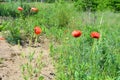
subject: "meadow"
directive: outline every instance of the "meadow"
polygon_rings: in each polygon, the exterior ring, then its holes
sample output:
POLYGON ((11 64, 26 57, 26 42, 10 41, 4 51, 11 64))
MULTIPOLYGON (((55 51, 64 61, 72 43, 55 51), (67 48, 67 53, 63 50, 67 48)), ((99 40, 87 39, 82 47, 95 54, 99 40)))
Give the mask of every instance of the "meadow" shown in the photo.
MULTIPOLYGON (((21 12, 17 9, 20 5, 20 3, 16 3, 12 2, 14 3, 1 3, 0 6, 0 12, 1 16, 5 16, 9 18, 5 20, 4 20, 0 26, 0 32, 1 30, 3 36, 9 43, 13 45, 18 44, 22 46, 26 45, 24 44, 29 44, 29 46, 33 45, 35 43, 41 43, 41 36, 46 36, 42 38, 46 38, 50 40, 49 44, 46 45, 49 46, 50 55, 55 68, 55 77, 54 75, 55 80, 120 80, 120 27, 120 13, 116 13, 109 10, 92 12, 86 11, 81 11, 77 10, 73 3, 41 3, 37 2, 31 3, 22 3, 26 6, 23 6, 23 10, 21 12), (40 35, 36 35, 34 32, 34 27, 36 26, 40 27, 42 31, 40 35), (81 34, 80 36, 76 37, 71 34, 75 30, 80 30, 81 34), (91 37, 91 32, 97 32, 100 34, 99 38, 95 38, 91 37), (30 11, 32 6, 38 9, 38 10, 39 11, 35 12, 30 11)), ((39 80, 44 80, 43 78, 39 78, 39 80)), ((30 79, 25 78, 24 79, 24 80, 28 80, 30 79)), ((27 66, 28 68, 31 66, 27 66)), ((32 53, 31 56, 33 56, 32 53)))

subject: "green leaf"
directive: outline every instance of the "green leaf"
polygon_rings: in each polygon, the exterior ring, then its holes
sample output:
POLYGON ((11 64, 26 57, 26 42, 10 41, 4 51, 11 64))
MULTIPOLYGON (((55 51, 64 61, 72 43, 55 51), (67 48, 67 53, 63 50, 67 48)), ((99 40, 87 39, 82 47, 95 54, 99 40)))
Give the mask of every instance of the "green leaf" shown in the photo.
POLYGON ((43 80, 44 78, 45 77, 41 76, 40 75, 39 80, 43 80))

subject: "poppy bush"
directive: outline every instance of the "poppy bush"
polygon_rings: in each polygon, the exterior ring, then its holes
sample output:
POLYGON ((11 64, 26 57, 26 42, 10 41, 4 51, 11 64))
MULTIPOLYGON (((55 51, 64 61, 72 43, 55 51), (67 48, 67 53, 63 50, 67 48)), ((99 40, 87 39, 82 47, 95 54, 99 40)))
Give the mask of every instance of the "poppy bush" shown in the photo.
POLYGON ((4 29, 2 29, 6 32, 7 32, 4 36, 9 43, 14 44, 18 44, 18 40, 22 46, 23 42, 24 44, 27 43, 31 42, 35 42, 35 32, 37 35, 41 33, 41 28, 38 27, 34 28, 34 27, 36 23, 31 23, 34 21, 32 20, 27 21, 29 20, 25 18, 25 20, 20 18, 19 19, 11 20, 8 22, 7 21, 2 24, 3 26, 4 24, 4 29))
MULTIPOLYGON (((9 16, 15 18, 19 17, 20 16, 20 12, 19 11, 21 11, 22 11, 22 15, 25 17, 30 16, 28 15, 32 15, 34 14, 29 11, 31 11, 31 6, 29 4, 25 3, 21 4, 23 5, 21 7, 20 5, 17 1, 16 3, 10 2, 12 3, 5 3, 7 4, 1 3, 0 6, 0 16, 9 16), (18 12, 18 8, 19 10, 18 12)), ((33 13, 35 14, 37 13, 33 13)))

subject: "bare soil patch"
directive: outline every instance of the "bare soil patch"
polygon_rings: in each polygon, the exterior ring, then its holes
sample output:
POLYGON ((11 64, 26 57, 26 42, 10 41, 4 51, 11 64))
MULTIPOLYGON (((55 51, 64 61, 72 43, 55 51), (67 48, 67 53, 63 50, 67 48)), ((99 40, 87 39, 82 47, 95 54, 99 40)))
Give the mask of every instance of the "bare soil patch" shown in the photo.
MULTIPOLYGON (((23 52, 27 55, 28 55, 32 52, 34 51, 35 53, 34 60, 42 51, 42 61, 41 61, 44 65, 44 66, 41 70, 41 75, 43 75, 44 79, 45 80, 54 80, 54 67, 52 63, 52 60, 49 55, 49 43, 48 39, 44 39, 43 41, 42 39, 42 43, 37 44, 41 46, 36 47, 32 47, 28 46, 24 47, 17 45, 15 45, 13 46, 6 42, 8 41, 4 40, 0 40, 0 80, 23 80, 23 75, 22 75, 20 66, 26 62, 26 60, 21 58, 20 56, 23 52)), ((36 80, 38 79, 33 79, 36 80)))

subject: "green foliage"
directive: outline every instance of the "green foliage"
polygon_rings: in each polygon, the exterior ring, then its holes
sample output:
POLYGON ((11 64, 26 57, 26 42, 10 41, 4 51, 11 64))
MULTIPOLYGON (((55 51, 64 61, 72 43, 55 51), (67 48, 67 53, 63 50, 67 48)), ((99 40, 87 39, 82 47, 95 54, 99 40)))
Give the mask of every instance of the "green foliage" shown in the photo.
MULTIPOLYGON (((63 33, 60 39, 60 45, 57 46, 52 43, 51 43, 50 47, 51 55, 56 62, 56 69, 57 67, 56 78, 58 80, 104 80, 113 80, 117 79, 119 80, 119 78, 120 72, 119 74, 120 69, 120 65, 118 57, 120 54, 118 53, 120 52, 115 49, 120 50, 119 47, 120 47, 119 37, 115 37, 118 36, 119 36, 119 31, 120 27, 118 26, 119 22, 117 20, 117 16, 118 18, 119 14, 112 14, 106 13, 108 14, 104 14, 104 19, 103 17, 104 23, 103 22, 100 26, 98 22, 96 25, 88 26, 81 26, 68 29, 68 33, 65 34, 63 33), (71 34, 72 30, 77 29, 77 28, 83 31, 82 36, 78 37, 80 38, 75 38, 71 36, 71 34), (97 31, 100 32, 100 39, 97 40, 90 37, 90 33, 93 31, 97 31), (114 20, 111 20, 111 17, 109 16, 114 16, 114 20), (108 23, 112 21, 115 21, 114 22, 110 24, 108 23), (116 24, 113 24, 114 23, 116 24), (117 27, 114 27, 115 26, 117 27)), ((99 22, 99 19, 96 21, 99 22)), ((79 17, 81 18, 83 16, 79 17)), ((65 31, 63 30, 62 30, 63 32, 65 31)), ((82 22, 81 25, 83 24, 82 22)), ((80 15, 82 14, 78 14, 80 15)), ((99 14, 98 16, 100 16, 99 14)))
MULTIPOLYGON (((0 16, 10 16, 16 18, 17 17, 21 17, 21 15, 24 17, 26 17, 30 15, 33 15, 33 13, 32 13, 30 12, 31 8, 31 6, 30 5, 26 3, 22 3, 22 6, 21 6, 23 9, 24 10, 20 12, 20 10, 19 12, 17 8, 21 5, 17 2, 15 3, 13 2, 11 3, 7 3, 5 4, 1 3, 0 6, 0 16)), ((34 15, 35 14, 36 14, 35 12, 34 15)))
POLYGON ((120 0, 111 0, 111 5, 114 11, 116 12, 120 12, 120 0))
POLYGON ((120 1, 118 0, 76 0, 75 3, 75 5, 78 10, 89 11, 99 11, 100 10, 101 11, 106 10, 111 8, 112 9, 115 11, 120 11, 120 1))
MULTIPOLYGON (((8 22, 5 22, 1 25, 4 25, 4 29, 3 29, 6 33, 4 36, 7 40, 9 43, 14 44, 18 44, 19 41, 21 45, 21 41, 23 40, 26 40, 26 35, 29 39, 29 37, 31 34, 34 34, 32 33, 28 35, 27 33, 31 28, 27 30, 26 26, 27 23, 24 19, 24 22, 26 22, 26 24, 24 23, 23 23, 23 19, 19 18, 21 19, 14 19, 16 20, 12 19, 12 20, 8 22), (22 21, 22 24, 21 23, 22 21), (24 27, 23 25, 24 24, 24 27), (25 30, 26 30, 26 31, 25 32, 25 30)), ((28 25, 28 27, 29 27, 29 26, 28 25)), ((32 29, 33 29, 33 28, 32 27, 32 29)))
POLYGON ((53 3, 57 0, 44 0, 49 3, 53 3))
POLYGON ((65 3, 58 3, 57 1, 57 3, 49 5, 50 4, 46 4, 46 6, 42 7, 43 6, 39 6, 40 12, 35 16, 40 16, 38 17, 40 18, 36 17, 39 21, 39 24, 41 24, 47 27, 48 28, 55 27, 59 27, 59 28, 63 27, 67 27, 70 22, 71 16, 71 14, 72 16, 74 12, 72 12, 73 8, 72 10, 71 6, 65 3))
POLYGON ((29 4, 27 4, 23 3, 21 7, 23 8, 22 15, 25 17, 30 15, 31 13, 30 12, 31 8, 29 4))
POLYGON ((0 31, 2 31, 4 27, 1 25, 0 26, 0 31))
POLYGON ((15 5, 12 3, 5 3, 7 4, 1 3, 0 6, 0 16, 9 16, 16 17, 18 14, 15 9, 16 8, 17 9, 16 5, 15 5), (13 7, 13 5, 14 5, 14 6, 13 7))
POLYGON ((77 0, 75 4, 76 7, 82 10, 86 11, 90 10, 91 11, 96 11, 97 9, 98 3, 99 5, 98 1, 94 0, 77 0))
POLYGON ((25 63, 21 65, 21 72, 22 72, 23 78, 24 80, 30 80, 31 79, 32 80, 38 79, 38 80, 44 80, 44 77, 41 75, 41 72, 40 72, 43 66, 44 66, 44 65, 41 60, 42 60, 42 56, 41 53, 38 56, 36 59, 34 55, 35 54, 35 51, 31 53, 29 55, 26 55, 25 53, 22 53, 21 56, 22 58, 26 60, 26 63, 25 63), (23 55, 25 55, 23 56, 23 55), (26 59, 27 59, 27 60, 26 59), (35 61, 35 62, 34 62, 35 61))
POLYGON ((64 3, 63 4, 57 3, 57 7, 56 5, 58 12, 57 10, 56 17, 58 20, 58 26, 61 27, 66 27, 70 21, 71 16, 72 12, 71 12, 69 7, 67 7, 69 6, 64 3))
POLYGON ((4 27, 5 32, 6 31, 9 30, 6 35, 4 35, 9 43, 17 44, 19 40, 21 40, 20 34, 21 36, 20 32, 20 28, 21 29, 19 25, 18 26, 16 22, 9 22, 7 23, 3 23, 4 27))

